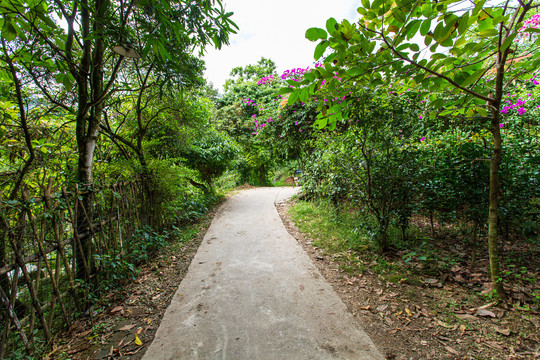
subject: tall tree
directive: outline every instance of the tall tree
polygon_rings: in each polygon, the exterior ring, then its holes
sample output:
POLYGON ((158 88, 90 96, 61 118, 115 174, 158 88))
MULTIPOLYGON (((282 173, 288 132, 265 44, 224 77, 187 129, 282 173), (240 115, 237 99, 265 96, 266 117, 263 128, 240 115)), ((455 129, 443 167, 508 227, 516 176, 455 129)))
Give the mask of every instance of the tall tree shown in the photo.
MULTIPOLYGON (((21 59, 21 65, 32 78, 44 97, 75 115, 78 156, 77 180, 83 193, 82 200, 84 211, 80 211, 75 231, 86 234, 91 227, 94 196, 92 191, 94 153, 98 139, 103 111, 107 100, 114 91, 119 71, 127 59, 155 57, 157 67, 181 75, 175 62, 181 54, 191 53, 197 48, 202 49, 211 42, 218 48, 228 41, 228 36, 236 26, 230 19, 232 13, 225 13, 221 0, 173 1, 146 0, 138 2, 131 0, 112 1, 108 0, 60 0, 32 1, 8 0, 0 5, 3 16, 2 36, 8 41, 21 43, 37 38, 42 48, 21 59), (63 86, 48 83, 53 78, 63 86)), ((87 236, 81 239, 82 248, 76 251, 78 278, 87 278, 92 269, 85 269, 85 259, 91 259, 91 238, 87 236)))

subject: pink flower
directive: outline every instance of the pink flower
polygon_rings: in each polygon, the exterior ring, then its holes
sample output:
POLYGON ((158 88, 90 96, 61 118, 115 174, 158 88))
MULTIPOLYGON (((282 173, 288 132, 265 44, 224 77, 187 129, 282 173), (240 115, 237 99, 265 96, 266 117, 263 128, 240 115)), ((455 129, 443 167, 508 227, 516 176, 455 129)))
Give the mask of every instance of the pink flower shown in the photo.
POLYGON ((503 128, 504 126, 504 124, 499 124, 499 128, 503 128))
POLYGON ((425 137, 423 137, 419 140, 422 142, 425 141, 425 137))

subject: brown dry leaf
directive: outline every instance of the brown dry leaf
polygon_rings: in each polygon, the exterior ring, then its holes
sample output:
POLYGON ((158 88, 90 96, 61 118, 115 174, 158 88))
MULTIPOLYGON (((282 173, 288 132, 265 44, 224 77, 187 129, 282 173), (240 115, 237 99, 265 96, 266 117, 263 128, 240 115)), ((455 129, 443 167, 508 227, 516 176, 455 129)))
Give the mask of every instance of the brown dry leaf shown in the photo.
POLYGON ((449 346, 445 346, 445 348, 446 350, 454 355, 459 355, 459 352, 451 347, 449 346))
POLYGON ((132 328, 136 326, 135 324, 129 324, 131 325, 126 325, 118 329, 118 331, 128 331, 132 329, 132 328))
POLYGON ((463 324, 461 324, 459 328, 462 335, 466 332, 467 329, 465 325, 463 324))
POLYGON ((505 348, 502 346, 498 343, 494 341, 484 341, 485 344, 491 347, 499 350, 503 350, 505 348))
POLYGON ((413 317, 411 316, 413 315, 410 309, 406 308, 405 307, 405 311, 409 317, 413 317))
POLYGON ((491 311, 480 308, 478 308, 475 313, 475 315, 483 317, 489 317, 496 318, 496 315, 491 311))
POLYGON ((369 305, 365 306, 360 306, 359 309, 364 310, 368 310, 372 307, 369 305))
POLYGON ((113 308, 110 312, 112 314, 119 312, 123 312, 123 307, 121 306, 117 306, 113 308))
POLYGON ((92 331, 92 329, 90 329, 88 330, 83 332, 77 335, 80 337, 84 337, 91 333, 92 331))
POLYGON ((142 348, 143 347, 138 348, 137 350, 129 352, 124 353, 124 355, 133 355, 139 352, 142 348))
POLYGON ((490 303, 489 303, 485 305, 478 307, 478 309, 486 309, 495 305, 497 304, 494 302, 490 303))
POLYGON ((464 320, 478 321, 478 317, 477 319, 475 316, 468 314, 456 314, 456 318, 457 317, 464 320))
POLYGON ((445 328, 449 328, 448 329, 455 327, 451 325, 440 320, 437 320, 437 324, 445 328))
POLYGON ((136 334, 140 334, 142 332, 143 328, 141 327, 139 327, 136 334))
POLYGON ((510 336, 511 332, 511 330, 509 329, 501 329, 497 327, 495 327, 496 332, 505 336, 510 336))

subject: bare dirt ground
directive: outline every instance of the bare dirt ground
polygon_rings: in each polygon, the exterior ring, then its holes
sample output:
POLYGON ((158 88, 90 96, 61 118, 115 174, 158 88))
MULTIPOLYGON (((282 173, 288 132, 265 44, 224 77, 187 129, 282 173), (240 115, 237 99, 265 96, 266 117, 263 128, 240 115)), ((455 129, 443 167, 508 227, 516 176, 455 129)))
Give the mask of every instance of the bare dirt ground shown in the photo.
MULTIPOLYGON (((359 321, 380 350, 390 359, 540 359, 540 313, 536 310, 502 304, 497 305, 478 298, 471 289, 467 288, 464 278, 488 282, 487 273, 475 273, 463 266, 453 267, 456 272, 409 283, 406 265, 400 281, 392 282, 369 271, 352 274, 339 268, 343 260, 316 248, 308 236, 301 233, 291 220, 287 212, 291 204, 278 205, 278 210, 287 229, 299 242, 328 281, 359 321)), ((517 291, 518 297, 524 293, 517 291)), ((540 284, 531 284, 537 288, 540 284)))
POLYGON ((53 350, 45 359, 141 359, 145 351, 152 341, 163 316, 179 284, 184 277, 191 262, 200 244, 213 216, 211 215, 200 224, 200 235, 185 244, 177 244, 164 249, 151 261, 140 269, 140 275, 136 280, 107 295, 102 303, 94 306, 95 315, 92 320, 88 315, 73 324, 69 331, 59 335, 53 350))

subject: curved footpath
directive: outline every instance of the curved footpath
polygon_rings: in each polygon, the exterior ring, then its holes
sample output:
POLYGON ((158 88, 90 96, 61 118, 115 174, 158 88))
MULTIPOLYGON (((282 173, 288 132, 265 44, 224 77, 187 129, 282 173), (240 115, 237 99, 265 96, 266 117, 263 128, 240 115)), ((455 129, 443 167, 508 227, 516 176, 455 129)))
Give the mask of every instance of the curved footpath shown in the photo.
POLYGON ((297 190, 290 188, 257 188, 240 192, 222 205, 212 223, 184 279, 178 289, 143 360, 202 359, 257 360, 376 359, 384 358, 348 311, 338 296, 320 274, 308 256, 284 227, 274 204, 285 200, 297 190))

